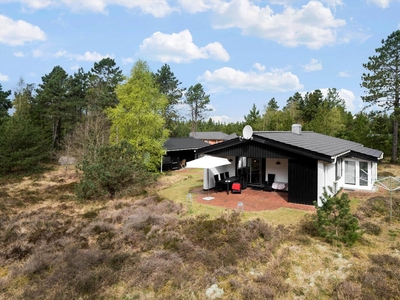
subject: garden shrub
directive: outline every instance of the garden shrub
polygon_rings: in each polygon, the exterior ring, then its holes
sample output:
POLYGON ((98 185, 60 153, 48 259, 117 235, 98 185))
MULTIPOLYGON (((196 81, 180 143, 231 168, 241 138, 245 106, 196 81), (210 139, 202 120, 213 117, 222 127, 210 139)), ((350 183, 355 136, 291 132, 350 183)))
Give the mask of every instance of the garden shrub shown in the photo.
POLYGON ((340 197, 336 195, 332 196, 325 190, 321 198, 322 202, 322 206, 318 206, 315 202, 316 211, 317 209, 316 216, 314 220, 314 225, 320 236, 324 238, 327 241, 332 243, 337 242, 342 242, 348 245, 351 245, 361 238, 363 232, 361 230, 359 224, 358 219, 350 213, 350 201, 347 194, 343 193, 340 197))
POLYGON ((116 194, 129 189, 130 193, 137 194, 141 193, 147 185, 153 182, 154 179, 151 173, 146 170, 144 164, 141 160, 135 159, 135 154, 130 144, 125 141, 115 145, 108 145, 96 148, 91 148, 85 156, 81 164, 77 165, 78 170, 83 171, 83 176, 76 188, 77 196, 82 199, 90 199, 94 197, 108 196, 114 198, 116 194))

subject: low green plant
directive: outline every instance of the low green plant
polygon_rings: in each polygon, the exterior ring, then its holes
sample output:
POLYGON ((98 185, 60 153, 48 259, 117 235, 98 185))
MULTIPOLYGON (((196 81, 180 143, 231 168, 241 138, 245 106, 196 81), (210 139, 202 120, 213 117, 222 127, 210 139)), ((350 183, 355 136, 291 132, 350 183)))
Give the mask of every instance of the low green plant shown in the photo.
POLYGON ((125 141, 123 141, 115 145, 107 145, 100 147, 90 149, 84 158, 82 163, 76 166, 79 170, 83 172, 83 177, 80 182, 76 187, 76 192, 79 199, 90 199, 94 197, 104 196, 108 195, 110 198, 114 198, 116 194, 124 190, 128 190, 132 193, 140 193, 146 186, 152 182, 152 174, 146 170, 143 162, 135 158, 135 154, 130 144, 125 141), (130 187, 134 186, 134 191, 130 187))
POLYGON ((341 242, 347 245, 353 245, 356 241, 360 239, 363 233, 359 225, 358 219, 350 213, 350 201, 346 193, 341 194, 340 197, 337 195, 331 195, 325 189, 323 195, 321 198, 322 206, 318 206, 315 202, 316 212, 316 216, 313 222, 315 228, 320 236, 330 243, 341 242))

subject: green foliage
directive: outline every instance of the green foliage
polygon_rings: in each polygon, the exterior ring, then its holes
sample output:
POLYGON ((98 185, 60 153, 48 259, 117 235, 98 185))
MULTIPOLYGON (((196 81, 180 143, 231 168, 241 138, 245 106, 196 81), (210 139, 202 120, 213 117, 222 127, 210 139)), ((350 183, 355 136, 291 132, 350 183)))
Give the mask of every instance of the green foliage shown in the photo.
POLYGON ((42 84, 39 84, 39 88, 36 90, 37 94, 33 107, 33 115, 35 122, 47 130, 52 133, 52 141, 51 145, 52 149, 57 148, 62 138, 65 126, 69 123, 67 121, 69 113, 69 100, 67 96, 68 84, 68 75, 62 67, 56 65, 50 73, 42 77, 42 84))
POLYGON ((334 88, 332 89, 328 89, 326 98, 319 89, 307 94, 298 102, 298 107, 301 113, 301 118, 304 123, 304 129, 332 136, 339 136, 345 127, 346 116, 345 111, 345 103, 343 99, 341 99, 337 90, 334 88))
POLYGON ((189 106, 192 125, 192 132, 198 132, 198 122, 204 120, 207 112, 212 111, 208 106, 210 102, 210 96, 205 93, 202 85, 199 83, 190 87, 185 95, 186 98, 184 102, 186 104, 189 106))
POLYGON ((149 170, 156 170, 160 163, 160 158, 165 152, 163 148, 165 142, 168 137, 168 132, 165 128, 165 121, 162 114, 167 104, 167 100, 165 95, 161 94, 157 86, 146 62, 139 60, 134 66, 129 77, 125 83, 117 88, 117 92, 119 103, 115 108, 107 108, 106 113, 112 123, 111 130, 111 141, 115 143, 124 140, 128 141, 132 146, 137 159, 145 163, 149 170))
POLYGON ((321 198, 322 202, 322 207, 315 204, 317 212, 313 223, 320 236, 324 238, 329 242, 333 243, 336 242, 342 242, 348 245, 353 245, 362 235, 357 218, 350 213, 350 201, 347 194, 343 194, 339 197, 336 195, 332 196, 325 190, 321 198))
POLYGON ((244 116, 245 121, 245 125, 250 125, 253 129, 254 130, 261 130, 262 119, 260 115, 260 111, 257 108, 254 102, 253 105, 251 109, 248 114, 244 116))
POLYGON ((9 109, 12 108, 12 101, 8 99, 9 95, 10 97, 11 91, 4 91, 2 90, 2 86, 0 83, 0 124, 6 119, 9 117, 8 112, 9 109))
POLYGON ((166 127, 170 132, 174 130, 175 124, 179 119, 179 115, 176 106, 179 102, 183 95, 185 88, 180 88, 179 85, 183 84, 178 80, 177 80, 174 74, 170 69, 169 65, 165 64, 154 75, 155 81, 159 88, 159 91, 167 97, 168 103, 164 110, 163 115, 166 123, 166 127))
POLYGON ((42 129, 32 122, 29 117, 16 115, 5 122, 0 126, 0 174, 7 174, 15 172, 30 172, 40 170, 40 162, 47 158, 49 153, 48 145, 49 141, 42 129))
POLYGON ((152 182, 152 175, 145 170, 142 160, 138 159, 133 150, 132 146, 125 141, 114 145, 108 145, 96 148, 90 148, 82 163, 77 166, 78 170, 83 171, 83 176, 80 182, 76 187, 76 191, 78 198, 85 199, 90 199, 107 195, 112 199, 118 193, 128 190, 134 194, 141 193, 144 187, 152 182))
POLYGON ((372 107, 376 105, 382 108, 386 111, 393 111, 393 129, 392 152, 392 162, 397 162, 398 134, 398 129, 400 117, 400 30, 396 30, 388 36, 386 40, 382 39, 382 47, 375 49, 377 55, 369 57, 369 61, 362 66, 370 72, 368 73, 363 73, 361 78, 362 80, 361 86, 365 89, 366 95, 362 97, 363 101, 368 103, 368 107, 372 107))
POLYGON ((118 98, 116 94, 116 88, 124 79, 122 72, 116 65, 115 60, 111 58, 105 58, 100 61, 94 63, 94 66, 89 74, 89 87, 87 92, 88 106, 89 111, 95 112, 102 111, 109 107, 115 107, 118 103, 118 98))

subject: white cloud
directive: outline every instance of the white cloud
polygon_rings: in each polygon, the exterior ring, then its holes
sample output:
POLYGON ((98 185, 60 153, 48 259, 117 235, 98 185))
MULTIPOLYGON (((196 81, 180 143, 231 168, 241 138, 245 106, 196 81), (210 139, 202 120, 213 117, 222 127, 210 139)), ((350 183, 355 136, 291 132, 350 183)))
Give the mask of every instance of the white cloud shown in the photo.
POLYGON ((24 53, 20 51, 18 52, 14 52, 13 55, 17 57, 25 57, 24 53))
POLYGON ((223 115, 224 116, 212 116, 211 118, 214 122, 229 123, 229 119, 231 119, 227 116, 223 115))
POLYGON ((262 65, 259 63, 255 63, 254 65, 253 63, 253 68, 257 69, 258 71, 262 71, 262 72, 266 70, 264 69, 266 69, 264 65, 262 65))
POLYGON ((185 30, 178 33, 166 34, 159 32, 153 33, 151 37, 145 39, 140 46, 140 55, 145 56, 150 59, 166 63, 170 62, 181 63, 187 63, 197 59, 212 59, 222 61, 228 61, 230 58, 228 53, 220 43, 216 42, 208 44, 203 47, 199 47, 193 43, 193 39, 189 30, 185 30))
POLYGON ((347 70, 343 70, 345 71, 340 71, 339 74, 340 77, 351 77, 351 76, 347 70))
POLYGON ((126 58, 122 58, 122 63, 123 65, 130 64, 131 64, 135 61, 134 58, 128 57, 126 58))
POLYGON ((63 50, 64 51, 59 51, 53 55, 57 58, 64 57, 73 60, 82 61, 97 62, 103 59, 108 57, 112 58, 113 56, 114 55, 105 54, 107 55, 102 55, 96 52, 93 52, 87 51, 83 54, 76 54, 68 53, 67 51, 63 50))
POLYGON ((325 3, 329 6, 334 7, 339 6, 343 6, 344 4, 342 0, 323 0, 321 1, 325 3))
POLYGON ((44 32, 37 26, 35 26, 22 20, 14 21, 14 20, 3 15, 0 15, 0 43, 12 46, 19 46, 23 45, 27 42, 38 41, 42 41, 46 40, 46 36, 44 32))
POLYGON ((80 67, 77 63, 76 65, 71 66, 70 69, 74 71, 78 71, 80 67))
POLYGON ((346 108, 350 111, 354 111, 355 107, 354 103, 355 97, 354 93, 352 91, 344 89, 341 89, 337 92, 339 92, 340 97, 344 99, 346 104, 346 108))
POLYGON ((36 49, 32 50, 32 55, 34 58, 43 57, 44 55, 43 51, 40 49, 36 49))
POLYGON ((389 7, 392 0, 368 0, 368 2, 370 2, 376 5, 381 8, 387 8, 389 7))
POLYGON ((0 74, 0 81, 9 81, 9 77, 8 76, 1 73, 0 74))
POLYGON ((260 7, 252 3, 248 0, 235 0, 220 5, 214 10, 215 14, 214 27, 222 29, 231 28, 237 28, 241 29, 243 34, 257 36, 264 39, 272 40, 289 47, 296 47, 300 45, 304 45, 311 49, 318 49, 324 46, 334 44, 337 40, 337 29, 345 25, 347 21, 340 19, 336 19, 331 10, 318 1, 310 1, 299 9, 293 7, 288 5, 284 6, 282 13, 275 13, 268 5, 264 7, 260 7))
POLYGON ((198 79, 212 86, 222 86, 226 89, 237 89, 253 91, 283 92, 299 90, 303 88, 303 86, 299 81, 298 77, 290 72, 286 72, 279 69, 273 69, 269 72, 261 73, 257 73, 252 71, 248 72, 239 71, 225 66, 224 68, 218 69, 212 72, 207 71, 198 79))
POLYGON ((203 12, 216 9, 221 5, 225 2, 224 1, 218 0, 178 0, 178 4, 179 3, 181 8, 185 11, 192 14, 203 12))
POLYGON ((110 5, 116 5, 131 9, 140 9, 143 13, 152 15, 155 17, 163 17, 177 10, 169 5, 167 0, 91 0, 0 0, 0 2, 20 2, 25 9, 32 10, 64 6, 70 9, 71 11, 79 13, 86 12, 103 13, 107 13, 106 8, 110 5))
POLYGON ((307 64, 303 66, 304 71, 307 72, 311 72, 315 71, 322 70, 322 65, 320 61, 316 59, 312 58, 310 62, 310 63, 307 64))

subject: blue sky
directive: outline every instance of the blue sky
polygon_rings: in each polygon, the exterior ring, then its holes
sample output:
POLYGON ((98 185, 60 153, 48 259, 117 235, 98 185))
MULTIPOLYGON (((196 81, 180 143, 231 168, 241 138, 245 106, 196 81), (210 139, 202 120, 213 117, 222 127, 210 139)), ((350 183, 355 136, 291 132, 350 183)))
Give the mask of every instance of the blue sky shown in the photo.
POLYGON ((287 99, 296 92, 304 93, 319 89, 336 88, 346 103, 348 110, 355 114, 363 108, 361 97, 365 93, 360 87, 362 73, 366 71, 362 66, 381 44, 381 40, 400 28, 400 0, 327 0, 313 1, 291 0, 57 0, 0 0, 0 82, 4 90, 14 90, 20 77, 27 83, 41 84, 41 77, 51 72, 54 66, 60 65, 71 75, 81 66, 86 72, 104 57, 112 57, 125 75, 129 75, 131 68, 138 59, 147 61, 152 71, 156 73, 166 62, 185 88, 200 82, 210 97, 212 110, 208 116, 223 122, 241 121, 255 103, 260 112, 273 96, 281 109, 286 103, 287 99))

